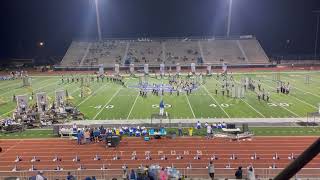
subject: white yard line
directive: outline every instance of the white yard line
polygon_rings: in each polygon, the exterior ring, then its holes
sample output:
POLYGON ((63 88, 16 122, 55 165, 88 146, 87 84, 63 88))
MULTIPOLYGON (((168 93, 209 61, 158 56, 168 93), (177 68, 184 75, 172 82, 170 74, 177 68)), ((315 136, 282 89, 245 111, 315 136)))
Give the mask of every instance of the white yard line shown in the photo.
MULTIPOLYGON (((320 95, 314 94, 310 92, 302 90, 302 89, 295 87, 293 87, 293 88, 305 93, 307 93, 320 98, 320 95)), ((286 77, 283 77, 289 80, 293 80, 286 77)))
MULTIPOLYGON (((51 83, 39 88, 38 88, 33 91, 36 91, 43 88, 53 84, 57 82, 56 81, 52 83, 51 83)), ((8 91, 4 93, 0 94, 2 96, 3 95, 14 91, 14 92, 18 89, 14 89, 13 91, 8 91)), ((52 79, 48 79, 46 80, 45 80, 39 83, 39 84, 43 84, 43 82, 50 80, 52 79)))
MULTIPOLYGON (((36 89, 33 91, 36 91, 43 88, 51 85, 55 83, 57 82, 55 82, 53 83, 47 84, 47 85, 36 89)), ((16 109, 14 109, 12 110, 0 115, 0 117, 4 115, 6 115, 14 111, 16 109)), ((55 88, 54 92, 56 90, 55 88)), ((50 92, 52 92, 51 90, 50 92)))
POLYGON ((309 103, 299 99, 299 98, 296 97, 292 95, 290 96, 293 97, 297 100, 305 104, 311 106, 309 107, 317 108, 319 108, 309 103))
POLYGON ((317 97, 320 98, 320 95, 314 94, 310 92, 302 90, 299 88, 293 87, 293 88, 305 93, 307 93, 317 97))
POLYGON ((106 86, 106 84, 102 86, 92 93, 77 105, 76 107, 78 107, 85 102, 91 98, 94 94, 94 93, 100 91, 98 90, 102 90, 100 89, 106 86))
POLYGON ((229 114, 223 109, 217 101, 210 93, 207 88, 203 85, 202 85, 206 91, 209 96, 211 97, 220 108, 227 116, 229 118, 230 118, 229 114))
POLYGON ((0 115, 0 117, 2 117, 14 111, 16 109, 14 109, 12 110, 0 115))
POLYGON ((122 87, 120 88, 119 88, 117 92, 113 94, 113 95, 109 100, 100 110, 92 119, 95 120, 97 117, 105 108, 112 100, 120 91, 120 90, 124 88, 122 87))
MULTIPOLYGON (((313 105, 298 98, 294 96, 289 93, 288 95, 291 97, 293 97, 297 100, 301 102, 314 108, 318 108, 317 107, 313 105)), ((271 89, 273 88, 269 85, 264 83, 261 83, 271 88, 271 89)))
POLYGON ((0 90, 6 89, 6 88, 17 85, 22 84, 22 82, 19 82, 15 83, 4 86, 1 87, 0 90))
MULTIPOLYGON (((44 86, 38 88, 32 91, 34 91, 35 92, 46 87, 54 85, 54 83, 57 83, 55 82, 48 84, 44 86)), ((3 102, 9 102, 10 100, 6 101, 3 102)), ((11 91, 7 92, 8 93, 11 91)), ((52 92, 51 90, 50 92, 52 92)), ((56 90, 56 89, 55 88, 55 90, 56 90)))
POLYGON ((247 102, 241 98, 240 97, 241 101, 243 101, 245 103, 252 109, 259 114, 264 118, 266 118, 263 114, 256 109, 247 102))
MULTIPOLYGON (((279 106, 285 109, 289 112, 298 117, 302 117, 300 116, 287 108, 283 106, 279 106)), ((271 86, 262 82, 261 83, 267 86, 272 89, 273 89, 271 86)))
POLYGON ((187 95, 185 94, 188 104, 192 113, 194 118, 196 118, 195 114, 194 113, 193 109, 191 105, 187 95))
POLYGON ((138 93, 133 104, 127 117, 127 121, 128 120, 134 107, 139 96, 139 93, 138 93))
MULTIPOLYGON (((14 111, 15 109, 12 110, 7 112, 0 115, 0 117, 4 117, 3 116, 8 114, 14 111)), ((56 88, 56 89, 53 90, 55 91, 51 91, 47 94, 49 94, 56 91, 56 90, 60 88, 56 88)), ((76 90, 70 93, 71 94, 72 94, 80 89, 76 89, 76 90)), ((68 85, 66 86, 68 86, 72 85, 70 84, 68 85)), ((36 89, 37 90, 40 88, 36 89)), ((52 83, 51 82, 51 84, 52 84, 52 83)))
MULTIPOLYGON (((247 102, 241 98, 239 99, 248 105, 248 106, 260 115, 265 118, 265 116, 259 111, 252 106, 247 102)), ((220 82, 216 80, 217 82, 221 84, 220 82)), ((238 81, 235 82, 239 83, 238 81)), ((240 84, 241 84, 242 83, 240 83, 240 84)))
POLYGON ((302 116, 300 116, 287 108, 283 106, 280 107, 282 107, 291 113, 295 115, 295 116, 300 118, 302 116))

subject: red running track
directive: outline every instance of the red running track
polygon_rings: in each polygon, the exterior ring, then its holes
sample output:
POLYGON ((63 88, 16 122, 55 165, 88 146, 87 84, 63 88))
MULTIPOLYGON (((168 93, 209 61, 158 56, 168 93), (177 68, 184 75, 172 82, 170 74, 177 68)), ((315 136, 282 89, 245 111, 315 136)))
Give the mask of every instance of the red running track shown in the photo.
MULTIPOLYGON (((256 168, 269 168, 273 163, 278 168, 284 168, 293 160, 287 159, 292 152, 296 156, 298 155, 314 142, 317 137, 256 137, 251 140, 233 142, 223 139, 208 139, 197 137, 187 137, 172 139, 153 139, 149 142, 145 142, 142 138, 130 138, 123 139, 117 148, 106 148, 104 142, 81 145, 77 145, 76 140, 62 139, 30 140, 0 140, 0 146, 4 150, 0 154, 0 171, 11 171, 16 164, 18 170, 29 170, 33 164, 37 170, 52 170, 58 165, 65 170, 75 170, 81 165, 87 169, 100 169, 103 165, 109 169, 120 169, 125 164, 131 168, 135 168, 141 165, 158 164, 162 166, 174 166, 178 168, 186 168, 191 165, 194 168, 206 168, 210 158, 214 153, 218 159, 214 160, 215 168, 225 168, 229 163, 232 169, 241 166, 246 167, 251 164, 256 168), (145 154, 149 150, 152 160, 145 160, 145 154), (52 162, 55 155, 61 158, 62 162, 52 162), (32 156, 36 156, 41 162, 31 162, 32 156), (93 158, 97 154, 101 157, 101 161, 94 161, 93 158), (159 154, 165 154, 168 160, 161 160, 159 154), (80 158, 80 162, 74 162, 73 159, 77 154, 80 158), (131 160, 134 150, 137 155, 137 160, 131 160), (250 158, 255 152, 259 158, 256 160, 250 158), (16 156, 21 156, 22 161, 15 163, 16 156), (272 159, 276 152, 280 158, 279 160, 272 159), (230 160, 231 154, 235 154, 237 160, 230 160), (177 155, 182 155, 184 159, 178 160, 176 159, 177 155), (117 154, 121 158, 118 160, 112 160, 117 154), (200 155, 200 160, 194 159, 197 153, 200 155)), ((305 168, 320 168, 320 157, 319 155, 309 163, 305 168)), ((314 171, 314 176, 320 177, 320 171, 314 171)))

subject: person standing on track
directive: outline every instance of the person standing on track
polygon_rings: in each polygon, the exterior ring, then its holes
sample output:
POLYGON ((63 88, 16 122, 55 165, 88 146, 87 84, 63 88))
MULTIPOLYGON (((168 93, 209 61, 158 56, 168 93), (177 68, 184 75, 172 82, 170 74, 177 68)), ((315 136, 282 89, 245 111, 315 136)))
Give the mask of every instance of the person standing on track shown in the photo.
POLYGON ((213 180, 214 178, 215 170, 214 165, 212 161, 210 161, 208 168, 209 173, 209 177, 213 180))
POLYGON ((77 139, 78 145, 79 145, 83 144, 81 142, 83 137, 83 133, 79 130, 78 129, 77 135, 77 139))
POLYGON ((179 122, 178 127, 178 134, 179 136, 183 136, 182 128, 182 124, 183 123, 179 122))
POLYGON ((207 139, 211 139, 212 137, 212 129, 211 125, 208 125, 207 128, 207 139))

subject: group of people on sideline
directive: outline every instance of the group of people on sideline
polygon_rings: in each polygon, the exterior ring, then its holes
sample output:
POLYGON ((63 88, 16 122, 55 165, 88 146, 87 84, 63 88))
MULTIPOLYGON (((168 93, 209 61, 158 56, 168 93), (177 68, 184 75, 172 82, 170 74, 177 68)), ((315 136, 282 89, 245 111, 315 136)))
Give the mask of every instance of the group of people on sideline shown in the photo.
MULTIPOLYGON (((147 128, 143 126, 130 127, 126 126, 115 128, 106 128, 102 126, 98 127, 89 127, 85 126, 82 128, 78 128, 76 124, 75 125, 74 123, 72 128, 61 127, 60 132, 60 134, 68 134, 66 135, 73 134, 78 140, 78 144, 80 144, 98 142, 108 136, 116 135, 121 136, 125 135, 137 137, 146 136, 150 133, 149 132, 147 128)), ((189 135, 192 136, 192 132, 195 127, 196 131, 206 127, 207 131, 208 137, 212 137, 212 135, 215 129, 219 129, 226 128, 227 126, 226 122, 220 123, 221 122, 217 123, 210 124, 207 122, 203 124, 199 121, 198 120, 194 127, 189 128, 189 135)), ((179 136, 183 136, 183 126, 181 122, 179 122, 178 125, 178 134, 179 136)))
POLYGON ((106 138, 107 136, 118 135, 120 136, 125 135, 138 137, 147 135, 148 133, 147 129, 144 127, 136 126, 138 127, 130 127, 110 128, 105 128, 101 125, 98 129, 97 127, 92 128, 88 127, 80 128, 73 127, 73 132, 76 132, 77 136, 78 144, 88 143, 97 142, 106 138))

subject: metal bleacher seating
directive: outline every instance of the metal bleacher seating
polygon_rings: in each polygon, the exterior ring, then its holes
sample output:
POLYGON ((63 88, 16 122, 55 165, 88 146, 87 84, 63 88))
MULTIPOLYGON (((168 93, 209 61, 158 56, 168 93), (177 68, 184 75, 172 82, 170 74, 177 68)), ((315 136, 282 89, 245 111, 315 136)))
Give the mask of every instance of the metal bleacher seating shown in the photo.
POLYGON ((112 67, 116 64, 124 65, 128 65, 132 63, 139 66, 145 64, 154 65, 156 66, 162 63, 169 65, 174 65, 178 63, 182 65, 190 65, 191 63, 200 64, 220 64, 223 62, 232 65, 268 64, 269 64, 269 60, 259 42, 255 38, 245 39, 194 39, 155 39, 153 40, 147 39, 143 41, 139 40, 106 40, 97 42, 87 42, 73 41, 69 48, 61 63, 61 66, 97 66, 103 63, 105 67, 112 67))

